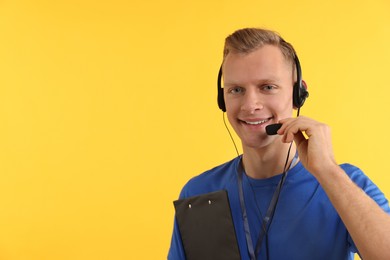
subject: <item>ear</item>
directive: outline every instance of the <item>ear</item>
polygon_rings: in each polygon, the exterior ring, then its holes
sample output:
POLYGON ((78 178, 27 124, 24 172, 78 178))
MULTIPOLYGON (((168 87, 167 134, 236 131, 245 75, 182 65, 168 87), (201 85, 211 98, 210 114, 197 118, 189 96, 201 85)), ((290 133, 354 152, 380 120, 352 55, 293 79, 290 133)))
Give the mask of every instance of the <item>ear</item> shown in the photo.
POLYGON ((307 91, 308 87, 307 84, 303 79, 302 81, 302 85, 307 91))

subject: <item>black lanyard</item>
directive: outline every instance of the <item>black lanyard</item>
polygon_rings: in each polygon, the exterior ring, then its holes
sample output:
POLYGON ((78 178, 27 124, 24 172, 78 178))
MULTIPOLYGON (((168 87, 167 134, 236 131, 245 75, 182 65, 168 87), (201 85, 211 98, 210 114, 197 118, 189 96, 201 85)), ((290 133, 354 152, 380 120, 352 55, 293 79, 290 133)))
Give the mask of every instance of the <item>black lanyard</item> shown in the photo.
POLYGON ((256 252, 254 249, 252 240, 250 232, 249 223, 244 199, 243 188, 243 180, 244 170, 242 166, 242 161, 241 161, 237 170, 239 195, 240 203, 242 211, 242 215, 244 223, 244 227, 247 244, 251 260, 256 260, 261 248, 261 246, 263 239, 267 233, 269 227, 268 224, 272 220, 276 207, 280 193, 286 177, 287 173, 294 165, 298 159, 298 153, 296 153, 294 157, 288 170, 283 173, 281 178, 274 193, 269 206, 266 214, 262 221, 262 225, 260 229, 259 237, 256 246, 256 252))

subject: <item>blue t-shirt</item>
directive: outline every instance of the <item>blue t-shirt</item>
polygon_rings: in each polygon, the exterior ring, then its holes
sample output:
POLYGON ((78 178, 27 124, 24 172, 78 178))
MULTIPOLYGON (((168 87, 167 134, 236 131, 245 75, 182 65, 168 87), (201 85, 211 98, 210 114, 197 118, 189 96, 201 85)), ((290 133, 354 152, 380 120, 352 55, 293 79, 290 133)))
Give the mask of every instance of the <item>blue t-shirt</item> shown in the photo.
MULTIPOLYGON (((263 242, 258 259, 267 259, 265 255, 268 251, 268 259, 311 260, 323 260, 353 259, 353 255, 357 250, 347 230, 323 189, 315 178, 299 163, 288 171, 286 179, 282 188, 274 216, 266 238, 263 242)), ((228 194, 232 216, 242 260, 250 259, 246 240, 238 190, 237 173, 241 157, 237 157, 231 161, 207 171, 202 174, 191 179, 182 190, 179 198, 185 198, 220 190, 226 190, 228 194)), ((267 211, 270 202, 282 175, 278 175, 267 179, 252 179, 244 174, 243 181, 243 187, 244 197, 252 241, 256 244, 261 226, 262 219, 267 211)), ((388 202, 384 195, 372 181, 358 168, 349 164, 340 165, 347 175, 387 212, 390 213, 388 202)), ((176 219, 175 221, 171 245, 168 256, 168 260, 185 260, 185 255, 176 219)))

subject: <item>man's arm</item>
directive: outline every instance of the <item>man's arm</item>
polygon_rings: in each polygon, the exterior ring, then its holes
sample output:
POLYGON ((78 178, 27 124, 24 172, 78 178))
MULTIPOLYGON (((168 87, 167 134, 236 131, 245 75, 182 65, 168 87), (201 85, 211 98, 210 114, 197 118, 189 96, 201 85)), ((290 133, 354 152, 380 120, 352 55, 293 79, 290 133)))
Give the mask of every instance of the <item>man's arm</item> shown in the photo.
POLYGON ((283 135, 283 141, 287 143, 294 141, 296 143, 300 159, 302 163, 305 167, 318 181, 327 194, 330 200, 337 211, 351 236, 363 259, 390 259, 390 250, 388 250, 390 243, 390 216, 372 199, 359 187, 355 184, 343 170, 338 165, 334 159, 329 127, 326 125, 305 117, 299 117, 294 119, 285 119, 280 121, 283 125, 278 134, 283 135), (302 132, 304 132, 308 138, 305 137, 302 132))

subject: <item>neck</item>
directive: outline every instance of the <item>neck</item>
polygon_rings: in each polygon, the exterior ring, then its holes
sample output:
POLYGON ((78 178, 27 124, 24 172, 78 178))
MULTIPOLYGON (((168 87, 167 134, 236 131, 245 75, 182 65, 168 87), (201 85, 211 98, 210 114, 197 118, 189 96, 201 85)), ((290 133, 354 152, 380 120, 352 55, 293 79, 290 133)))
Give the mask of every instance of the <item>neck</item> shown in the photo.
MULTIPOLYGON (((244 147, 243 150, 243 166, 247 175, 252 178, 259 179, 263 179, 272 177, 277 175, 283 173, 290 144, 284 144, 277 147, 268 148, 260 149, 255 149, 244 147)), ((293 159, 296 152, 296 148, 293 142, 291 149, 288 160, 287 165, 287 169, 288 169, 293 159)))

